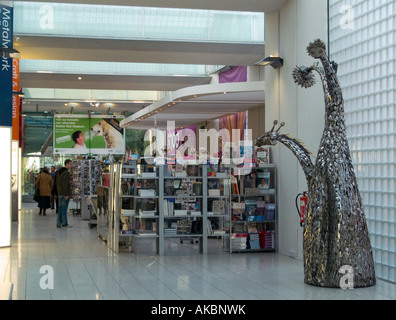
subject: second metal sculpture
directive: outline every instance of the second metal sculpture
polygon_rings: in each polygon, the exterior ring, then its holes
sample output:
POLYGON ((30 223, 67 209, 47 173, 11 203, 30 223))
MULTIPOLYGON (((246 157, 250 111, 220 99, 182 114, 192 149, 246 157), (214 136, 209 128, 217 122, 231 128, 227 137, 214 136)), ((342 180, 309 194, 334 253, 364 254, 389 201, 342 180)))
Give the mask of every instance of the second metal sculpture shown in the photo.
POLYGON ((275 131, 276 120, 273 129, 256 140, 256 145, 275 145, 279 141, 291 150, 297 158, 302 167, 306 177, 308 188, 308 202, 305 219, 303 244, 304 256, 304 280, 307 284, 325 287, 342 287, 343 279, 346 275, 349 282, 355 288, 375 285, 376 280, 372 250, 362 203, 353 167, 347 139, 344 117, 344 104, 342 92, 337 76, 337 65, 328 59, 324 42, 319 39, 309 44, 307 50, 309 55, 321 61, 323 68, 316 64, 310 67, 298 67, 294 69, 293 76, 296 83, 305 88, 311 87, 315 82, 313 70, 319 74, 323 87, 325 103, 325 126, 315 164, 311 160, 311 154, 299 140, 279 132, 284 123, 275 131))

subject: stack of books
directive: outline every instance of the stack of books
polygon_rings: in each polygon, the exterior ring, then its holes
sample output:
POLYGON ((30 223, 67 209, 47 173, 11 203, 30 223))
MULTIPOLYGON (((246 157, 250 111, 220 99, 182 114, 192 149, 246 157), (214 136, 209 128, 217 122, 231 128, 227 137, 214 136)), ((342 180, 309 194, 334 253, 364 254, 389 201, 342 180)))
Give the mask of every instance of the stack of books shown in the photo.
POLYGON ((235 251, 246 250, 247 246, 247 234, 245 233, 233 233, 231 236, 231 242, 232 250, 235 251))
POLYGON ((142 189, 138 190, 138 195, 142 197, 150 197, 155 196, 155 190, 153 189, 142 189))
POLYGON ((260 249, 259 233, 249 233, 249 243, 250 249, 260 249))
POLYGON ((274 249, 275 247, 275 234, 273 230, 269 230, 271 231, 264 231, 260 232, 259 237, 260 244, 260 248, 265 249, 274 249))
POLYGON ((177 235, 177 229, 175 228, 164 228, 164 234, 167 235, 177 235))

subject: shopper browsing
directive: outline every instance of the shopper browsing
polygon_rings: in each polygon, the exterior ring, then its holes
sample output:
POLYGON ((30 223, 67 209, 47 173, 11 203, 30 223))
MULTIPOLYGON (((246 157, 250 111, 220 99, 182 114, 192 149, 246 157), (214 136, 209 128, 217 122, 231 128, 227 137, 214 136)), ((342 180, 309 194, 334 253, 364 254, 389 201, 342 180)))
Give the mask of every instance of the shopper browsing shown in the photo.
POLYGON ((58 198, 58 202, 59 208, 58 206, 57 226, 58 228, 63 227, 69 227, 67 217, 67 212, 70 199, 71 192, 70 175, 69 169, 71 169, 72 161, 68 158, 64 163, 65 166, 58 170, 56 177, 56 186, 58 198))
POLYGON ((37 177, 35 184, 36 188, 38 188, 40 192, 40 199, 38 203, 38 207, 40 208, 39 215, 43 214, 45 217, 46 213, 46 209, 50 208, 50 202, 51 192, 53 185, 53 181, 51 176, 48 170, 45 166, 37 177))

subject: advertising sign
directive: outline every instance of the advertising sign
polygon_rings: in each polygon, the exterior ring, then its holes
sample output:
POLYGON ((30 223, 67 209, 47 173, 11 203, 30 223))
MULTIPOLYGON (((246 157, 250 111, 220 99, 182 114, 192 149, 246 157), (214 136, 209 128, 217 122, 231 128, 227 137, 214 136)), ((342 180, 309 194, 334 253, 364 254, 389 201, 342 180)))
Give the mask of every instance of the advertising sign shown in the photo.
MULTIPOLYGON (((14 94, 13 93, 12 100, 12 140, 20 140, 20 99, 18 95, 14 94)), ((15 58, 17 59, 13 59, 12 85, 12 90, 17 92, 20 91, 20 84, 19 78, 20 80, 19 69, 19 58, 15 58)))
MULTIPOLYGON (((13 65, 12 58, 4 58, 0 56, 0 103, 0 126, 12 127, 12 75, 13 65)), ((0 38, 2 48, 13 48, 13 8, 8 6, 0 5, 0 38)))
POLYGON ((125 118, 122 116, 98 115, 56 115, 54 118, 53 141, 53 154, 77 154, 81 155, 96 154, 124 154, 126 145, 125 142, 125 130, 119 127, 119 122, 125 118))

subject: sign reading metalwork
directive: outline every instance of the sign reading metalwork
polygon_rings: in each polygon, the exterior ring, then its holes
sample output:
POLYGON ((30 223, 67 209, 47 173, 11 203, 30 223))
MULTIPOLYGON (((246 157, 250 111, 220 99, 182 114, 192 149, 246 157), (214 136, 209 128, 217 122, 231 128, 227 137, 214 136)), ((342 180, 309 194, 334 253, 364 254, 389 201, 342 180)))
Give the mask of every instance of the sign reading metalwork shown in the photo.
MULTIPOLYGON (((7 58, 1 55, 0 80, 0 126, 12 127, 12 73, 13 67, 12 58, 7 58)), ((0 26, 1 48, 12 48, 13 44, 13 8, 8 6, 0 5, 0 26)))

